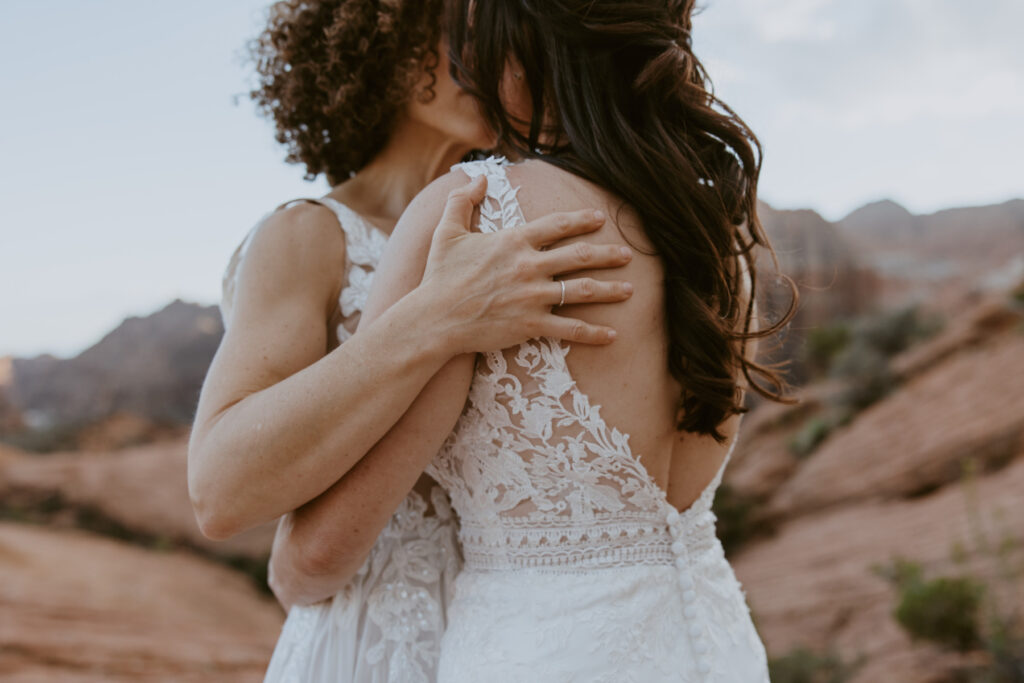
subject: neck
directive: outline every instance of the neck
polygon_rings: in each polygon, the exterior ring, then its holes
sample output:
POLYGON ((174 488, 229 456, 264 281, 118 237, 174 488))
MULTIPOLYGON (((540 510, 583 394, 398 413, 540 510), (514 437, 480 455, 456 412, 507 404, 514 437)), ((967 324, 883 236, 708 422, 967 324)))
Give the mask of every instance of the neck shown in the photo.
POLYGON ((383 150, 353 177, 335 187, 330 194, 389 233, 413 198, 427 185, 457 163, 472 149, 468 146, 451 140, 432 127, 404 118, 396 127, 383 150))

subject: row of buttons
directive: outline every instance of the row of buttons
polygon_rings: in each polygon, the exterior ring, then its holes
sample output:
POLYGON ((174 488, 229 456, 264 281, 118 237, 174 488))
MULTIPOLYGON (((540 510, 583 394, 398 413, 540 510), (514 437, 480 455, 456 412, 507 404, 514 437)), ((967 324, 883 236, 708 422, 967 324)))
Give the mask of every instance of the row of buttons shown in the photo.
POLYGON ((671 547, 673 553, 676 557, 675 564, 678 569, 678 582, 681 589, 684 603, 684 614, 690 621, 688 630, 694 650, 697 656, 696 662, 698 670, 703 674, 709 673, 711 669, 711 662, 709 658, 709 649, 704 627, 696 620, 698 613, 696 602, 697 596, 692 575, 692 571, 683 538, 683 527, 681 523, 681 516, 677 510, 673 509, 665 516, 673 539, 671 547))

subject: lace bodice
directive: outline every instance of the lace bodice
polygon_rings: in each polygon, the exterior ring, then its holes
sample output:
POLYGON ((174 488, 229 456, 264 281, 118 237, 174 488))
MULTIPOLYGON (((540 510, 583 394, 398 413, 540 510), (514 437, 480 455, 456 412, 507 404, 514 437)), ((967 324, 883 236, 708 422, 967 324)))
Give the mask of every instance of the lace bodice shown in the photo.
MULTIPOLYGON (((346 260, 347 282, 339 294, 338 306, 341 319, 336 328, 338 343, 344 342, 354 334, 370 290, 373 274, 386 246, 387 235, 340 202, 328 197, 294 200, 319 204, 335 213, 341 226, 346 242, 346 260)), ((258 223, 244 238, 232 255, 222 277, 222 294, 220 309, 225 328, 230 324, 238 269, 258 225, 258 223)), ((295 202, 287 202, 281 208, 295 202)))
MULTIPOLYGON (((554 338, 539 338, 503 352, 484 353, 478 361, 465 410, 445 446, 426 471, 447 490, 460 517, 460 536, 467 569, 500 570, 530 567, 558 571, 640 564, 670 565, 712 548, 716 543, 711 503, 732 449, 696 502, 682 514, 672 507, 643 464, 642 455, 631 453, 628 435, 606 424, 599 408, 578 388, 565 361, 570 348, 554 338)), ((503 159, 491 159, 459 165, 469 176, 487 175, 488 191, 480 210, 480 229, 484 232, 515 228, 525 223, 516 192, 508 180, 503 159)))
MULTIPOLYGON (((715 535, 715 517, 710 507, 736 439, 710 482, 686 511, 675 510, 645 467, 642 454, 632 453, 629 435, 610 425, 574 380, 566 361, 571 348, 554 339, 542 338, 478 358, 466 405, 454 430, 426 471, 447 489, 460 520, 459 538, 466 566, 458 576, 438 668, 438 683, 468 683, 486 679, 491 683, 595 683, 768 683, 767 659, 740 586, 715 535)), ((480 230, 514 229, 524 223, 515 188, 509 183, 502 159, 460 165, 469 176, 487 175, 487 194, 480 209, 480 230)))
MULTIPOLYGON (((432 683, 435 678, 440 640, 446 627, 447 607, 462 562, 456 539, 457 522, 442 488, 434 486, 429 495, 433 513, 427 514, 427 501, 415 491, 410 492, 383 529, 358 573, 330 600, 313 605, 291 607, 265 676, 265 683, 432 683)), ((339 294, 337 337, 341 344, 355 332, 374 274, 386 244, 387 236, 345 205, 329 198, 310 200, 335 212, 346 240, 347 281, 339 294)), ((238 269, 255 231, 254 227, 235 250, 223 275, 221 310, 226 328, 230 324, 238 269)))

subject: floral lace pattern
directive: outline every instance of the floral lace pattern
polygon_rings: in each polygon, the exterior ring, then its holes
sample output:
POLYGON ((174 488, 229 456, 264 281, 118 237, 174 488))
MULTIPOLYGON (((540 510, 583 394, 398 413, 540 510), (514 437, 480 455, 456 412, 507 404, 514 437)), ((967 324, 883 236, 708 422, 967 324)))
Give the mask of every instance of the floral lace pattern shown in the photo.
MULTIPOLYGON (((290 610, 264 679, 266 683, 432 683, 435 679, 441 638, 446 626, 447 609, 462 562, 457 540, 457 522, 445 492, 435 485, 430 494, 434 514, 427 514, 427 502, 413 490, 388 522, 356 576, 332 599, 310 606, 296 606, 290 610)), ((338 340, 343 343, 354 332, 367 299, 374 272, 385 247, 387 236, 342 204, 329 198, 310 200, 334 211, 345 235, 348 282, 339 294, 340 323, 337 329, 338 340)), ((255 231, 254 227, 235 250, 223 275, 221 310, 226 327, 230 322, 238 267, 255 231)))
POLYGON ((437 486, 430 492, 435 514, 426 515, 427 503, 415 490, 403 502, 381 533, 363 566, 349 584, 329 601, 308 606, 295 606, 290 610, 264 680, 282 683, 329 683, 357 681, 361 683, 433 683, 439 655, 439 643, 445 629, 447 608, 461 564, 456 535, 456 522, 445 493, 437 486))
MULTIPOLYGON (((442 450, 426 469, 448 492, 458 516, 465 569, 457 579, 449 626, 442 643, 438 683, 470 681, 706 681, 767 683, 766 653, 750 618, 743 593, 716 537, 712 500, 732 452, 731 448, 708 486, 685 512, 674 509, 629 444, 629 436, 606 424, 598 407, 578 388, 565 361, 570 349, 555 339, 541 337, 502 352, 480 354, 465 409, 442 450)), ((480 208, 480 230, 514 229, 525 221, 502 158, 459 165, 469 176, 487 175, 487 194, 480 208)))
MULTIPOLYGON (((597 406, 576 386, 565 360, 570 348, 552 337, 531 340, 512 350, 484 353, 470 389, 468 404, 450 438, 426 471, 447 489, 461 518, 463 551, 468 566, 478 569, 525 567, 590 567, 673 562, 672 538, 665 523, 666 512, 672 509, 638 456, 631 452, 628 435, 606 425, 597 406)), ((471 175, 487 174, 489 191, 480 207, 480 230, 486 232, 514 228, 525 223, 517 198, 518 188, 512 188, 504 171, 503 160, 493 158, 458 166, 471 175)), ((694 553, 714 546, 714 527, 710 506, 726 463, 722 463, 714 480, 685 514, 694 532, 684 536, 694 553)))

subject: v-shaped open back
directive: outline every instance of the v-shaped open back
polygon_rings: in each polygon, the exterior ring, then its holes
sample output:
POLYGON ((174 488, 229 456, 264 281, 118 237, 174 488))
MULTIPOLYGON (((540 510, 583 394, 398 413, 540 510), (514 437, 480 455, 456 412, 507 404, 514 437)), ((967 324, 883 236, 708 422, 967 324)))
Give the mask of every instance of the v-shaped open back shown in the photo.
MULTIPOLYGON (((672 508, 641 460, 631 452, 628 435, 605 423, 600 410, 576 384, 565 361, 570 347, 544 337, 501 352, 480 354, 465 409, 447 443, 426 470, 447 490, 460 520, 459 538, 466 563, 458 576, 442 646, 437 683, 468 683, 472 681, 630 681, 688 683, 768 682, 767 663, 740 586, 715 535, 711 501, 732 451, 731 446, 715 475, 694 503, 683 513, 672 508)), ((522 225, 523 216, 500 159, 461 165, 468 175, 487 174, 489 190, 480 211, 480 229, 490 231, 522 225)))
MULTIPOLYGON (((443 450, 426 471, 447 489, 461 520, 461 538, 468 568, 499 569, 516 567, 581 568, 646 564, 672 564, 684 550, 703 551, 716 545, 711 502, 732 452, 731 446, 711 481, 686 511, 675 510, 640 458, 630 450, 629 435, 605 423, 599 405, 594 405, 573 379, 566 360, 570 347, 553 338, 538 338, 506 351, 481 354, 472 384, 467 407, 443 450)), ((503 160, 492 159, 460 165, 468 175, 487 175, 489 189, 480 209, 479 229, 484 232, 515 228, 525 222, 516 194, 506 175, 503 160)))

